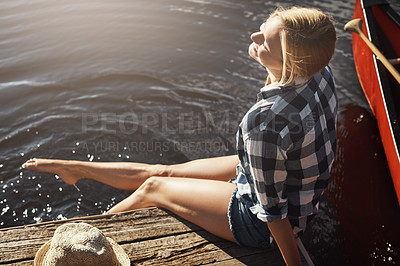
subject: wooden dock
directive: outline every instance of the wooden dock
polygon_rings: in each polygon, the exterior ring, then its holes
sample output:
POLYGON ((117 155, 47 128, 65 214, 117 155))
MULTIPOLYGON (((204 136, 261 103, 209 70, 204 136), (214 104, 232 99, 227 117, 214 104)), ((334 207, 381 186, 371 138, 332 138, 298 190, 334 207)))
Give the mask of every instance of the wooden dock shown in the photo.
POLYGON ((0 265, 33 265, 33 261, 36 251, 53 236, 55 229, 62 224, 68 222, 85 222, 99 228, 107 236, 119 243, 130 257, 132 265, 173 265, 177 264, 184 265, 199 265, 203 264, 226 265, 285 265, 278 249, 257 249, 240 247, 233 243, 221 239, 167 211, 156 208, 150 208, 115 214, 90 216, 50 222, 0 229, 0 265))

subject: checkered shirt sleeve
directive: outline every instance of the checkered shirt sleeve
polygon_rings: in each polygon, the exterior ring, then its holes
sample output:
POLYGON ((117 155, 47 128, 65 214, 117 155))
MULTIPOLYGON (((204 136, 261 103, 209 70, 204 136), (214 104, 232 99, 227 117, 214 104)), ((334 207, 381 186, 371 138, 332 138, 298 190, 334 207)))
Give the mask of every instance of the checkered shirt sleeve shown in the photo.
POLYGON ((286 155, 286 151, 282 149, 281 145, 282 141, 278 133, 270 129, 263 130, 265 131, 252 134, 245 142, 245 149, 249 159, 249 166, 250 172, 254 180, 254 191, 258 202, 262 209, 258 214, 260 219, 270 222, 274 220, 286 218, 287 214, 287 198, 285 194, 285 190, 287 173, 285 165, 286 155))

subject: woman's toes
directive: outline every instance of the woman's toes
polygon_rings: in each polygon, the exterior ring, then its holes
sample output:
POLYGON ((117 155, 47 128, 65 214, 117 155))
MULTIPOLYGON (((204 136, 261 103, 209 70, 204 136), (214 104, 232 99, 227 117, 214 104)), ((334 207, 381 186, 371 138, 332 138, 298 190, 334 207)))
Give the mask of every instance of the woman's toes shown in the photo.
POLYGON ((22 165, 23 168, 28 169, 32 169, 36 167, 37 166, 37 162, 36 159, 31 159, 29 160, 22 165))

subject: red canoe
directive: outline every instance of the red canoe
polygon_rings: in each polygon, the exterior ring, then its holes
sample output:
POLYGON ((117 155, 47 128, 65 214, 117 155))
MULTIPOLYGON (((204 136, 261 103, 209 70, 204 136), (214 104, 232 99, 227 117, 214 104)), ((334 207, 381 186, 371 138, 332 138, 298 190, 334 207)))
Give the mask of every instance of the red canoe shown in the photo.
MULTIPOLYGON (((388 71, 380 61, 375 57, 370 49, 358 34, 353 33, 353 52, 356 69, 363 90, 371 108, 377 120, 380 133, 398 200, 400 205, 400 128, 399 124, 400 116, 400 85, 388 71)), ((400 57, 400 17, 389 5, 385 0, 356 0, 354 15, 353 19, 360 18, 363 22, 363 31, 369 39, 383 54, 388 59, 395 59, 400 57)), ((400 64, 395 65, 396 71, 400 71, 400 64)))

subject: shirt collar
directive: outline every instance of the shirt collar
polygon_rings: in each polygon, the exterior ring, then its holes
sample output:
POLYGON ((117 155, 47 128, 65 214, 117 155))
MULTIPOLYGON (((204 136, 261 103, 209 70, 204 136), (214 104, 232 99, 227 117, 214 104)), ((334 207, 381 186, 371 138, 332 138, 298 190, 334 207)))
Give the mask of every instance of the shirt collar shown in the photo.
POLYGON ((257 101, 259 101, 262 99, 266 99, 276 95, 278 95, 282 93, 287 91, 296 89, 307 83, 307 80, 299 77, 289 84, 285 86, 279 86, 277 82, 272 83, 260 89, 260 91, 257 95, 257 101))

